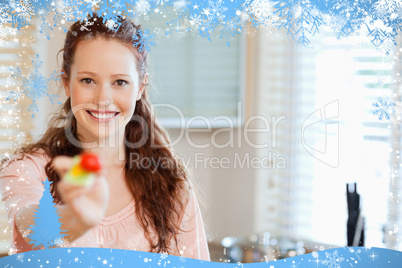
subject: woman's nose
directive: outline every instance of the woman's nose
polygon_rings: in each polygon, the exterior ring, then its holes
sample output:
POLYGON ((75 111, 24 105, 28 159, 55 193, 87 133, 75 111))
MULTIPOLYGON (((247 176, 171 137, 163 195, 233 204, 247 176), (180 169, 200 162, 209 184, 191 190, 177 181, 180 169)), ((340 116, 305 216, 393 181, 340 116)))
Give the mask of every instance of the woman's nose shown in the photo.
POLYGON ((110 105, 113 103, 112 90, 109 86, 105 85, 100 85, 97 96, 96 100, 96 104, 98 104, 100 109, 105 109, 110 105))

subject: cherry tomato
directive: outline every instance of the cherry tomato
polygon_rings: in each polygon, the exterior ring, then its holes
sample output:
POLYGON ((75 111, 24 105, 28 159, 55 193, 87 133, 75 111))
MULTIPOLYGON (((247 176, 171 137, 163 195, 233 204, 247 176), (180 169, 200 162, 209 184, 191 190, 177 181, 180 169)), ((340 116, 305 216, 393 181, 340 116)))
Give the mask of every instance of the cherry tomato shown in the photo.
POLYGON ((92 172, 96 172, 100 170, 101 169, 101 165, 97 156, 97 155, 90 153, 83 153, 81 156, 81 167, 87 171, 92 172))

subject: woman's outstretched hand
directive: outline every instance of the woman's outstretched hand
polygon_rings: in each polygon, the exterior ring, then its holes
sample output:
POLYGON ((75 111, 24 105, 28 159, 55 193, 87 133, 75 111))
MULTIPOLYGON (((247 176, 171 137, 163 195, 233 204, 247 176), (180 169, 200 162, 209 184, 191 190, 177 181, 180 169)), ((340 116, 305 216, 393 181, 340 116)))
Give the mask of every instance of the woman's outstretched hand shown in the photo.
POLYGON ((56 156, 53 161, 53 166, 58 173, 62 180, 58 183, 57 188, 63 202, 71 211, 72 215, 85 230, 87 230, 99 224, 101 220, 105 215, 109 200, 109 187, 105 176, 102 169, 96 173, 96 177, 94 183, 91 185, 78 185, 72 184, 64 180, 66 174, 73 165, 73 158, 65 156, 56 156))

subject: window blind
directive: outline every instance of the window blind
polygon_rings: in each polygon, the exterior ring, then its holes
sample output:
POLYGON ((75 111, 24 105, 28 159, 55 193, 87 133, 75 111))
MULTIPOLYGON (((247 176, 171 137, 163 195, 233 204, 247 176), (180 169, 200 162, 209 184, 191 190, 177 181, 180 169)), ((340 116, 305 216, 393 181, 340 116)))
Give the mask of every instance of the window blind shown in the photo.
POLYGON ((318 83, 321 87, 316 90, 337 92, 340 103, 339 155, 340 163, 338 168, 332 170, 326 166, 315 166, 314 185, 324 187, 325 183, 329 191, 323 192, 315 192, 314 200, 333 200, 329 202, 317 202, 315 209, 314 230, 322 230, 314 232, 316 241, 325 237, 333 243, 342 246, 346 244, 346 226, 347 216, 345 183, 350 182, 357 182, 357 189, 361 197, 361 205, 362 213, 365 218, 366 246, 384 246, 382 229, 387 220, 387 204, 389 181, 389 159, 390 137, 389 120, 380 120, 372 114, 372 103, 381 98, 392 97, 391 84, 393 77, 392 55, 388 56, 383 52, 376 50, 371 43, 361 44, 361 38, 353 38, 339 41, 332 37, 328 37, 324 40, 322 48, 327 52, 320 52, 317 68, 323 70, 322 74, 317 77, 318 83), (339 68, 343 69, 341 76, 336 77, 334 70, 328 69, 327 75, 323 75, 328 60, 336 61, 337 60, 339 68), (332 233, 321 227, 326 223, 321 218, 327 218, 334 222, 332 233), (337 210, 332 212, 331 204, 338 204, 337 210), (333 74, 332 80, 327 77, 333 74), (341 82, 336 82, 338 78, 341 82))
POLYGON ((217 116, 226 116, 236 123, 239 123, 239 107, 238 102, 242 100, 242 92, 244 88, 245 73, 242 69, 245 53, 245 35, 238 35, 231 39, 229 48, 224 39, 220 39, 216 33, 212 37, 212 42, 206 38, 199 36, 197 32, 185 33, 186 24, 181 20, 171 24, 171 28, 167 27, 160 17, 150 15, 147 20, 139 18, 139 23, 153 34, 156 34, 156 45, 150 48, 150 69, 152 89, 151 94, 151 101, 155 105, 158 118, 165 127, 180 127, 180 116, 188 119, 192 117, 199 118, 194 120, 190 127, 207 127, 203 120, 197 120, 201 117, 207 118, 214 127, 220 127, 229 126, 226 120, 212 119, 217 116))
MULTIPOLYGON (((22 75, 28 75, 32 70, 32 63, 31 61, 34 57, 34 53, 31 47, 34 42, 33 33, 36 30, 34 25, 24 27, 17 31, 12 28, 10 24, 3 24, 0 30, 0 111, 0 155, 1 159, 7 159, 9 155, 20 145, 30 140, 29 130, 32 128, 31 117, 28 108, 30 101, 28 97, 14 100, 14 95, 9 92, 16 92, 21 90, 21 81, 17 78, 12 78, 10 67, 14 69, 19 68, 22 75)), ((1 202, 0 213, 0 253, 6 253, 10 245, 11 235, 11 229, 7 219, 4 204, 1 202)))
POLYGON ((384 228, 385 238, 385 243, 388 248, 399 250, 402 250, 402 237, 399 229, 402 225, 401 188, 402 179, 401 176, 401 161, 400 157, 401 153, 401 144, 402 138, 401 133, 401 117, 400 113, 401 93, 402 85, 401 81, 402 63, 400 53, 402 50, 401 44, 402 40, 400 33, 397 39, 398 45, 394 56, 395 61, 393 72, 395 78, 391 89, 393 93, 393 98, 399 109, 396 109, 396 115, 391 119, 390 126, 391 135, 390 136, 390 168, 389 175, 390 179, 388 200, 387 198, 388 206, 387 214, 388 218, 388 221, 384 228))
MULTIPOLYGON (((262 115, 271 123, 281 117, 285 118, 278 124, 275 137, 269 141, 270 146, 268 151, 285 160, 286 168, 276 167, 274 163, 271 169, 260 170, 262 180, 258 180, 257 187, 260 196, 257 201, 265 204, 260 212, 256 213, 259 217, 256 228, 261 231, 268 230, 274 235, 280 235, 304 233, 310 229, 309 222, 311 210, 309 194, 312 190, 311 184, 312 176, 308 173, 312 164, 309 160, 300 142, 300 135, 299 130, 303 120, 310 112, 315 99, 310 97, 309 92, 303 92, 298 86, 303 85, 300 78, 299 67, 300 54, 297 46, 287 39, 286 32, 281 31, 270 38, 261 38, 266 33, 260 32, 258 51, 259 59, 258 68, 258 113, 262 115)), ((304 85, 308 89, 310 81, 305 78, 304 85)), ((311 75, 305 71, 304 75, 311 75)), ((261 152, 264 156, 267 152, 261 152)))
POLYGON ((366 245, 382 246, 382 228, 387 220, 387 207, 390 136, 389 121, 381 121, 372 114, 372 103, 380 97, 391 96, 392 68, 392 56, 376 50, 371 44, 361 45, 361 38, 353 38, 338 40, 330 35, 329 31, 318 34, 312 44, 314 48, 303 48, 288 40, 285 33, 274 38, 261 38, 259 49, 260 56, 259 89, 260 94, 259 111, 267 117, 284 115, 287 117, 277 127, 276 146, 268 149, 286 159, 286 168, 261 171, 261 178, 266 177, 257 184, 259 197, 257 198, 265 204, 261 209, 257 230, 267 230, 276 235, 292 235, 296 237, 339 246, 346 246, 346 226, 347 216, 346 193, 346 183, 356 181, 361 198, 362 211, 366 219, 366 245), (309 120, 317 123, 305 127, 309 120), (314 155, 309 154, 308 147, 313 148, 314 155), (326 119, 326 113, 336 117, 326 119), (331 152, 332 148, 339 149, 331 152))

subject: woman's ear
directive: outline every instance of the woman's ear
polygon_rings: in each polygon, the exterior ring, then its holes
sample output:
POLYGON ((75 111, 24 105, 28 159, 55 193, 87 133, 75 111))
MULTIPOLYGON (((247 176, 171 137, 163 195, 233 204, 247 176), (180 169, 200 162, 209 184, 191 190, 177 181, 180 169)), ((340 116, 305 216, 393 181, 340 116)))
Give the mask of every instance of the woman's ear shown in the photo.
POLYGON ((136 99, 137 101, 140 100, 143 93, 145 89, 148 84, 148 73, 146 73, 141 84, 141 86, 137 94, 137 98, 136 99))
POLYGON ((61 74, 62 81, 66 96, 69 97, 70 97, 70 90, 69 86, 68 79, 63 69, 62 71, 62 76, 61 74))

